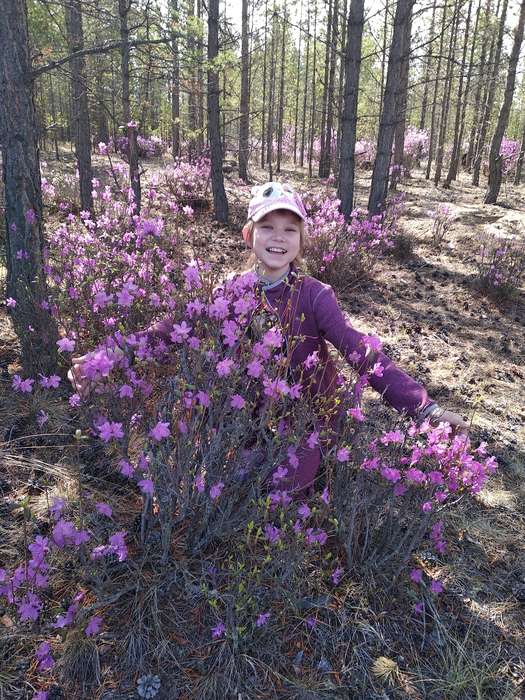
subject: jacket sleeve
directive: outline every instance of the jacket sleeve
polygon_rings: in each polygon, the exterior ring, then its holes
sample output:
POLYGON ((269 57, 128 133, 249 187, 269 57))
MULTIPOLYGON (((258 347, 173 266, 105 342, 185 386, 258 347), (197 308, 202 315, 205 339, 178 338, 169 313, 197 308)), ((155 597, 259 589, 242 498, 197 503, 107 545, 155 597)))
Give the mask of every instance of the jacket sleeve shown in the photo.
POLYGON ((424 387, 395 365, 393 361, 383 352, 369 350, 362 340, 367 336, 352 327, 339 306, 332 288, 324 285, 321 289, 315 291, 312 300, 313 313, 321 336, 330 342, 346 359, 352 367, 362 375, 377 362, 383 366, 382 376, 370 374, 370 384, 383 398, 391 406, 399 412, 404 412, 415 417, 423 409, 432 403, 424 387))

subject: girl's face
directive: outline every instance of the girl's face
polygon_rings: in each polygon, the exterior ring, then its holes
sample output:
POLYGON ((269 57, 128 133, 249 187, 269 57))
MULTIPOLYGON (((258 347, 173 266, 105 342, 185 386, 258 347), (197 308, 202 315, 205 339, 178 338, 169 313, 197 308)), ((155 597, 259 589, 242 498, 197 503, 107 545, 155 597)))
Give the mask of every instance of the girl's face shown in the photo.
POLYGON ((275 280, 286 273, 291 262, 296 258, 300 251, 301 239, 300 219, 292 212, 284 209, 270 212, 254 225, 253 236, 253 251, 262 266, 265 277, 271 280, 275 280))

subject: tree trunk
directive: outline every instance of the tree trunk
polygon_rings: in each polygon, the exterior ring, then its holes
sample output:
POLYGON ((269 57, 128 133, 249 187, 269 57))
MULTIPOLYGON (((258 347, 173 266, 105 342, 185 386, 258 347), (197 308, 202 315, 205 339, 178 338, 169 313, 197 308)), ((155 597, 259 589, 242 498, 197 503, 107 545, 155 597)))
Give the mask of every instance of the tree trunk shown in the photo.
POLYGON ((457 40, 459 22, 460 4, 460 0, 455 0, 454 12, 450 32, 450 38, 448 50, 447 65, 445 76, 442 111, 441 115, 436 158, 436 168, 434 176, 434 183, 437 187, 441 177, 443 162, 445 141, 447 133, 448 121, 450 106, 450 97, 452 89, 453 77, 453 70, 457 40))
POLYGON ((130 53, 128 19, 129 14, 131 7, 132 0, 119 0, 120 34, 122 43, 121 50, 122 105, 124 123, 127 127, 128 144, 129 170, 130 180, 137 214, 140 214, 141 202, 141 189, 137 139, 137 125, 132 120, 130 97, 130 53))
POLYGON ((300 87, 300 77, 301 57, 303 22, 303 0, 301 0, 300 5, 299 36, 298 49, 298 53, 296 71, 295 103, 294 124, 294 149, 293 160, 295 165, 297 161, 297 152, 298 130, 299 107, 300 87))
MULTIPOLYGON (((200 35, 196 39, 197 57, 197 87, 196 91, 197 95, 196 101, 197 121, 197 132, 196 145, 198 154, 202 155, 204 148, 204 92, 203 88, 204 82, 203 66, 204 58, 204 44, 200 35)), ((202 20, 202 0, 197 0, 197 17, 202 20)))
POLYGON ((390 17, 390 11, 389 0, 385 0, 383 31, 383 38, 381 56, 381 71, 380 90, 379 113, 379 122, 381 117, 381 112, 384 98, 385 76, 387 65, 388 29, 389 25, 388 21, 390 17))
POLYGON ((419 129, 424 130, 426 123, 426 117, 428 105, 428 93, 430 81, 430 74, 432 63, 432 51, 433 37, 435 25, 435 20, 437 0, 433 0, 432 13, 429 35, 431 40, 427 48, 429 54, 426 60, 425 66, 424 83, 424 88, 419 125, 419 129))
POLYGON ((479 187, 481 166, 483 158, 483 153, 491 116, 497 81, 497 76, 500 68, 500 64, 508 1, 509 0, 503 0, 503 6, 500 21, 494 61, 489 84, 483 117, 481 124, 479 138, 477 144, 476 153, 474 161, 472 184, 479 187))
POLYGON ((307 102, 309 79, 309 68, 310 46, 310 4, 308 4, 307 15, 307 29, 306 52, 305 74, 304 83, 303 108, 302 119, 301 137, 300 156, 300 167, 302 168, 304 165, 306 129, 307 102))
MULTIPOLYGON (((85 71, 85 62, 83 57, 78 57, 70 60, 72 103, 72 129, 79 177, 81 210, 93 211, 92 182, 93 176, 91 160, 91 142, 89 112, 85 71)), ((68 48, 71 54, 83 50, 84 46, 81 5, 80 0, 69 0, 65 6, 65 17, 67 30, 68 48)))
POLYGON ((340 34, 341 38, 340 47, 340 57, 338 83, 338 92, 336 112, 337 116, 336 152, 334 160, 334 173, 336 177, 337 186, 339 190, 339 170, 341 162, 342 119, 343 107, 343 99, 345 80, 345 62, 344 58, 346 54, 346 46, 348 10, 348 0, 343 0, 343 10, 341 14, 341 21, 340 34))
POLYGON ((267 82, 267 45, 268 23, 268 1, 265 0, 265 10, 264 14, 265 18, 264 31, 264 42, 263 65, 263 88, 261 118, 261 168, 264 169, 265 165, 265 114, 266 104, 267 82))
POLYGON ((224 186, 223 171, 223 157, 220 132, 219 85, 219 76, 214 61, 219 52, 218 22, 219 12, 219 0, 208 0, 208 7, 208 119, 208 132, 211 155, 211 175, 214 204, 214 215, 217 221, 224 223, 228 223, 228 203, 224 186))
POLYGON ((277 42, 276 17, 277 17, 275 5, 274 3, 272 18, 271 38, 270 61, 269 93, 268 100, 268 111, 267 134, 266 140, 267 142, 267 151, 266 156, 270 181, 273 181, 273 144, 274 122, 275 83, 277 42))
POLYGON ((480 14, 480 6, 478 5, 476 16, 476 20, 472 40, 469 65, 464 92, 463 89, 463 83, 469 36, 470 21, 472 8, 472 0, 469 3, 465 28, 465 36, 456 102, 457 101, 454 131, 454 139, 451 158, 447 175, 443 185, 443 189, 449 189, 452 181, 456 180, 461 154, 466 112, 470 90, 470 86, 475 48, 480 14))
POLYGON ((328 178, 330 175, 332 159, 332 152, 333 140, 332 135, 334 119, 334 101, 335 79, 336 59, 338 36, 338 13, 339 9, 338 0, 334 0, 334 7, 332 21, 333 25, 331 35, 330 70, 329 74, 326 125, 325 145, 323 167, 322 171, 324 177, 328 178))
POLYGON ((341 211, 348 222, 353 207, 355 167, 355 150, 357 123, 358 98, 364 18, 364 0, 351 0, 350 5, 347 24, 347 34, 345 56, 345 79, 341 136, 338 196, 341 201, 341 211))
POLYGON ((327 140, 326 127, 327 114, 329 98, 329 78, 332 36, 332 30, 333 0, 328 0, 328 13, 325 52, 325 58, 322 102, 321 113, 320 140, 319 177, 323 178, 327 177, 326 170, 326 144, 327 140))
POLYGON ((396 9, 384 96, 383 105, 377 143, 376 156, 373 169, 368 208, 371 215, 382 213, 385 205, 388 186, 389 171, 395 127, 397 121, 396 112, 397 96, 400 86, 400 74, 403 55, 403 36, 406 30, 407 23, 411 21, 414 0, 398 0, 396 9))
POLYGON ((484 204, 492 204, 496 203, 502 179, 502 160, 500 154, 500 149, 503 137, 508 124, 515 86, 516 72, 523 38, 525 19, 525 0, 521 0, 520 13, 518 23, 515 32, 513 45, 510 57, 503 102, 500 110, 496 127, 491 143, 489 158, 489 169, 488 188, 484 200, 484 204))
POLYGON ((406 123, 406 118, 408 97, 407 93, 408 89, 410 54, 411 42, 412 18, 410 17, 405 26, 402 40, 403 42, 399 86, 396 109, 397 115, 397 122, 395 127, 394 158, 394 165, 391 177, 390 189, 394 191, 403 174, 402 171, 404 163, 404 150, 406 123))
POLYGON ((250 118, 249 107, 249 41, 248 8, 248 0, 242 0, 242 30, 241 53, 241 83, 240 106, 239 135, 239 177, 246 183, 248 183, 249 134, 249 122, 250 118))
POLYGON ((281 53, 280 76, 279 106, 278 113, 278 135, 276 172, 281 173, 282 142, 283 132, 283 124, 285 104, 285 86, 284 82, 285 68, 286 50, 285 46, 287 13, 285 8, 284 12, 285 14, 281 29, 282 34, 281 39, 281 53))
POLYGON ((172 154, 174 161, 180 157, 180 75, 179 52, 178 34, 179 28, 179 17, 178 0, 172 0, 171 9, 171 37, 172 59, 172 79, 171 102, 171 126, 172 148, 172 154))
POLYGON ((429 141, 428 156, 425 176, 427 180, 430 178, 431 168, 434 155, 437 105, 439 92, 439 84, 441 76, 441 67, 444 43, 446 20, 448 5, 448 0, 444 0, 439 49, 439 53, 437 63, 431 115, 431 124, 429 141))
POLYGON ((521 181, 523 167, 523 163, 525 158, 525 121, 524 123, 520 151, 518 156, 514 181, 514 185, 519 185, 521 181))
POLYGON ((476 91, 474 96, 473 107, 473 115, 469 138, 469 145, 466 158, 466 168, 470 174, 472 171, 472 167, 475 151, 475 141, 478 128, 481 118, 482 100, 481 102, 482 89, 486 72, 486 59, 488 42, 487 38, 488 26, 488 19, 492 0, 487 0, 486 8, 484 12, 485 22, 481 39, 481 51, 477 73, 476 91))
POLYGON ((317 32, 317 0, 314 0, 314 30, 313 34, 314 38, 313 49, 313 67, 312 74, 311 97, 311 112, 309 138, 309 156, 308 160, 309 178, 313 177, 312 176, 313 148, 315 133, 316 109, 316 76, 317 32))
POLYGON ((43 308, 47 303, 47 291, 43 257, 44 241, 39 156, 37 142, 36 113, 33 94, 25 2, 18 0, 3 0, 0 27, 0 143, 2 148, 3 178, 5 201, 7 280, 7 296, 16 300, 16 306, 10 308, 10 315, 20 343, 22 364, 26 373, 34 375, 38 372, 48 374, 56 369, 56 354, 57 328, 53 317, 43 308))

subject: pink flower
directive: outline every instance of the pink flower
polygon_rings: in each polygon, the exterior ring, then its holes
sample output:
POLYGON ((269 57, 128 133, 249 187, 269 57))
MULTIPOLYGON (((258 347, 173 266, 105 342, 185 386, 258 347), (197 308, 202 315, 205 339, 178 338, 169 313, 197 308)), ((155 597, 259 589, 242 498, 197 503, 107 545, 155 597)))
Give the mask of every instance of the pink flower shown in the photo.
POLYGON ((210 405, 210 397, 208 393, 202 391, 198 391, 196 395, 196 398, 200 405, 204 407, 209 407, 210 405))
POLYGON ((309 436, 307 440, 308 448, 312 449, 319 444, 318 437, 319 439, 319 432, 312 432, 309 436))
POLYGON ((23 381, 18 374, 14 374, 12 382, 12 386, 15 391, 19 391, 22 393, 31 393, 33 388, 34 379, 28 378, 23 381))
POLYGON ((150 431, 149 435, 155 440, 159 442, 163 439, 169 437, 170 435, 169 423, 165 422, 159 421, 154 428, 150 431))
POLYGON ((264 532, 265 536, 271 544, 272 544, 279 540, 281 533, 280 529, 275 526, 271 525, 270 523, 266 523, 264 528, 264 532))
POLYGON ((337 567, 333 572, 331 576, 334 585, 338 585, 341 579, 344 572, 344 571, 341 567, 337 567))
POLYGON ((81 398, 79 394, 75 393, 69 397, 68 403, 69 402, 70 407, 75 407, 79 406, 81 402, 81 398))
POLYGON ((264 334, 262 341, 265 346, 269 347, 280 348, 282 344, 283 340, 282 333, 277 329, 271 329, 264 334))
POLYGON ((432 503, 431 501, 427 501, 422 504, 422 511, 425 513, 431 512, 432 508, 432 503))
POLYGON ((241 396, 239 394, 235 394, 231 399, 231 400, 230 404, 232 408, 238 409, 242 409, 245 407, 246 403, 245 399, 241 396))
POLYGON ((257 359, 253 359, 247 366, 247 375, 255 378, 259 378, 263 372, 263 365, 257 359))
POLYGON ((311 513, 311 509, 309 507, 306 503, 303 503, 298 509, 298 511, 297 511, 299 515, 303 520, 309 517, 311 513))
POLYGON ((401 477, 401 473, 398 469, 387 467, 383 467, 381 470, 381 474, 385 479, 394 483, 398 481, 401 477))
POLYGON ((423 579, 423 571, 420 569, 413 569, 410 574, 410 580, 415 583, 422 583, 423 579))
POLYGON ((216 626, 212 628, 212 638, 217 639, 215 638, 220 638, 224 635, 226 631, 226 627, 223 622, 219 622, 216 626))
POLYGON ((196 489, 199 493, 203 493, 205 489, 205 483, 204 476, 200 473, 198 474, 197 474, 194 480, 194 485, 196 489))
POLYGON ((104 441, 107 442, 113 438, 118 439, 122 438, 124 435, 122 428, 122 423, 105 421, 98 428, 100 438, 104 441))
POLYGON ((272 479, 273 483, 276 484, 280 481, 285 478, 288 473, 288 469, 285 467, 281 465, 273 472, 272 479))
POLYGON ((50 377, 46 377, 40 373, 41 380, 40 378, 40 383, 42 387, 48 389, 53 388, 57 388, 59 385, 61 380, 58 375, 51 375, 50 377))
POLYGON ((154 492, 154 485, 152 480, 150 479, 143 479, 139 481, 138 480, 138 485, 141 490, 143 493, 152 495, 154 492))
POLYGON ((222 480, 211 486, 209 493, 212 500, 215 500, 220 497, 222 491, 224 487, 224 482, 223 484, 222 480))
POLYGON ((431 591, 435 594, 439 594, 443 592, 444 588, 443 583, 438 580, 433 580, 430 585, 430 587, 431 591))
POLYGON ((384 368, 382 364, 378 362, 376 363, 375 363, 371 371, 371 374, 380 377, 382 377, 384 372, 384 368))
POLYGON ((417 614, 422 614, 424 611, 424 603, 421 601, 414 605, 414 612, 417 614))
POLYGON ((108 517, 112 517, 112 509, 110 505, 106 503, 102 502, 98 502, 95 507, 96 507, 97 512, 108 517))
POLYGON ((217 372, 220 377, 227 376, 230 374, 232 369, 234 365, 234 361, 229 358, 225 358, 225 359, 217 363, 216 368, 217 372))
POLYGON ((15 299, 11 297, 7 297, 6 302, 6 306, 9 308, 15 308, 17 303, 15 299))
POLYGON ((262 613, 258 615, 256 622, 256 627, 260 627, 264 625, 268 622, 271 613, 269 612, 265 612, 267 613, 262 613))
POLYGON ((181 324, 174 324, 173 329, 170 335, 170 339, 175 343, 182 343, 189 335, 192 329, 184 320, 181 324))
POLYGON ((60 352, 70 352, 74 351, 75 347, 75 340, 65 337, 57 341, 57 345, 60 352))
POLYGON ((344 447, 337 449, 336 457, 339 462, 345 462, 349 460, 350 453, 348 449, 344 447))
POLYGON ((132 387, 126 384, 125 384, 123 385, 122 385, 119 391, 119 397, 122 398, 132 398, 134 393, 132 387))
POLYGON ((362 343, 368 348, 373 351, 380 351, 382 346, 380 339, 374 336, 367 335, 362 338, 362 343))
POLYGON ((90 618, 87 627, 86 625, 85 632, 86 636, 94 636, 100 632, 101 625, 103 620, 103 618, 99 616, 94 616, 90 618))
POLYGON ((313 353, 309 354, 303 363, 306 368, 309 369, 313 367, 319 363, 319 355, 318 351, 314 351, 313 353))
POLYGON ((353 418, 359 422, 364 422, 365 418, 360 408, 358 407, 356 408, 352 408, 347 411, 348 415, 352 416, 353 418))

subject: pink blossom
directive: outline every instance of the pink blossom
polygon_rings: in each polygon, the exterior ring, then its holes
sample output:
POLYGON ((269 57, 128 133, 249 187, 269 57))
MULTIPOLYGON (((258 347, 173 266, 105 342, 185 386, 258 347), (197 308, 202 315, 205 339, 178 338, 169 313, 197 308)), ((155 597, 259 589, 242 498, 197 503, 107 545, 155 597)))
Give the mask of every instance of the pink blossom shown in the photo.
POLYGON ((57 345, 60 352, 73 352, 75 348, 75 340, 71 339, 67 337, 64 337, 57 341, 57 345))
POLYGON ((140 489, 143 493, 152 495, 154 492, 154 485, 152 480, 150 479, 143 479, 138 481, 138 485, 140 489))
POLYGON ((211 486, 209 492, 211 500, 215 500, 219 498, 221 494, 224 487, 224 482, 220 481, 215 484, 211 486))
POLYGON ((359 422, 363 422, 365 419, 365 417, 359 407, 355 408, 352 408, 348 409, 347 413, 359 422))
POLYGON ((371 371, 371 374, 380 377, 382 377, 384 372, 384 368, 382 364, 378 362, 376 363, 375 363, 371 371))
POLYGON ((217 363, 216 368, 219 377, 227 376, 230 374, 232 369, 234 365, 234 361, 230 358, 226 358, 221 361, 217 363))
POLYGON ((423 572, 422 570, 417 568, 418 569, 413 569, 410 574, 410 580, 415 583, 422 583, 423 579, 423 572))
POLYGON ((81 402, 81 398, 79 394, 75 393, 70 396, 68 401, 71 407, 75 407, 79 406, 81 402))
POLYGON ((149 435, 155 440, 160 442, 161 440, 170 436, 169 422, 165 422, 159 421, 154 428, 150 431, 149 435))
POLYGON ((425 513, 431 512, 432 508, 432 503, 431 501, 427 501, 423 503, 421 507, 422 511, 425 513))
POLYGON ((97 512, 108 517, 112 517, 112 509, 110 505, 106 503, 102 502, 97 502, 95 507, 96 507, 97 512))
POLYGON ((444 588, 443 583, 438 580, 432 580, 430 586, 431 591, 435 594, 439 594, 443 592, 444 588))
POLYGON ((201 472, 195 476, 194 483, 194 485, 196 489, 199 493, 203 493, 205 489, 205 482, 204 477, 201 472))
POLYGON ((86 636, 94 636, 98 634, 100 630, 102 624, 103 618, 99 616, 94 616, 90 618, 87 627, 86 625, 85 632, 86 636))
POLYGON ((333 572, 331 575, 331 578, 334 584, 334 585, 338 585, 341 579, 344 572, 344 571, 341 567, 337 567, 333 572))
POLYGON ((215 638, 214 639, 223 637, 226 631, 226 627, 222 621, 212 628, 212 638, 215 638))
POLYGON ((246 403, 245 399, 241 396, 238 394, 234 394, 236 395, 232 396, 230 404, 232 408, 238 409, 242 409, 245 407, 246 403))
POLYGON ((15 308, 17 303, 15 299, 11 297, 7 297, 6 302, 6 306, 9 308, 15 308))
POLYGON ((175 343, 182 343, 189 335, 192 329, 185 321, 182 321, 181 324, 174 324, 173 329, 170 335, 170 339, 175 343))
POLYGON ((320 497, 323 502, 327 505, 329 504, 330 500, 329 492, 327 487, 325 487, 320 497))
POLYGON ((31 393, 33 388, 34 379, 28 378, 23 381, 19 374, 14 374, 12 382, 12 386, 15 391, 19 391, 22 393, 31 393))
POLYGON ((260 627, 264 625, 268 622, 271 613, 269 612, 265 612, 267 613, 262 613, 258 615, 256 622, 256 627, 260 627))
POLYGON ((98 427, 99 435, 102 440, 106 442, 114 438, 117 439, 124 437, 124 434, 122 428, 122 423, 105 421, 100 425, 98 427))
POLYGON ((349 460, 350 454, 349 449, 344 447, 337 449, 336 457, 339 462, 345 462, 349 460))
POLYGON ((385 479, 394 483, 398 481, 401 477, 401 474, 399 470, 394 468, 384 466, 381 470, 381 474, 385 479))
POLYGON ((307 439, 307 444, 310 449, 312 449, 319 444, 319 432, 312 432, 307 439))
POLYGON ((272 479, 273 483, 276 484, 287 476, 288 472, 287 468, 281 465, 273 472, 272 479))
POLYGON ((281 532, 279 528, 267 522, 264 528, 264 533, 267 540, 272 544, 276 542, 280 539, 281 532))
POLYGON ((125 384, 123 385, 122 385, 119 391, 119 397, 122 398, 132 398, 134 393, 132 387, 126 384, 125 384))
POLYGON ((310 508, 306 503, 302 503, 299 507, 297 511, 299 515, 303 520, 308 518, 309 517, 311 513, 311 509, 310 508))
POLYGON ((263 372, 264 369, 262 364, 257 359, 253 359, 247 366, 247 375, 255 378, 259 378, 263 372))
POLYGON ((276 329, 271 329, 264 334, 262 340, 263 344, 268 347, 280 348, 282 344, 283 340, 282 334, 280 330, 276 329))
POLYGON ((41 380, 40 378, 40 383, 42 387, 48 389, 53 388, 57 388, 59 385, 61 380, 58 375, 52 375, 48 377, 44 376, 45 375, 40 374, 41 380))
POLYGON ((196 395, 196 398, 198 402, 201 406, 206 407, 206 408, 210 406, 210 397, 208 393, 203 391, 199 391, 196 395))
POLYGON ((417 614, 422 614, 424 611, 424 603, 421 601, 420 601, 414 605, 414 612, 417 614))

